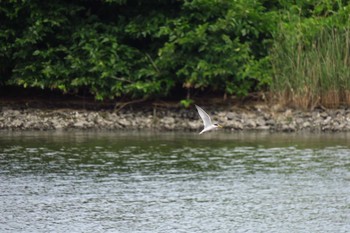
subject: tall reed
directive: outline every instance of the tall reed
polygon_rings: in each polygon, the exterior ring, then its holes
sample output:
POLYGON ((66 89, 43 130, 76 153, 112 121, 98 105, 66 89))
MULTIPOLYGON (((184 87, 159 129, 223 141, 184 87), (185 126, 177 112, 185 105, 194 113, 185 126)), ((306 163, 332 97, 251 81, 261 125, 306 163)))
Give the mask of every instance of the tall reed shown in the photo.
POLYGON ((350 106, 350 43, 350 28, 337 29, 322 26, 311 37, 300 32, 295 34, 289 33, 284 33, 281 29, 281 35, 275 38, 274 45, 271 51, 271 58, 273 70, 273 80, 271 90, 274 96, 284 103, 306 109, 313 108, 318 105, 331 108, 337 107, 341 105, 350 106))

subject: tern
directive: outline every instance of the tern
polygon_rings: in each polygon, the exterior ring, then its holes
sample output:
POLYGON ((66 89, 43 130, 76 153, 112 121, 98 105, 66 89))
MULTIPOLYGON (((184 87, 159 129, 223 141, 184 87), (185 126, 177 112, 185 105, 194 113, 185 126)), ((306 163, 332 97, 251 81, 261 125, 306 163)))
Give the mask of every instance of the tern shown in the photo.
POLYGON ((204 124, 204 129, 198 134, 201 134, 205 132, 209 131, 216 128, 222 128, 222 126, 218 124, 213 124, 209 115, 200 107, 196 105, 195 106, 204 124))

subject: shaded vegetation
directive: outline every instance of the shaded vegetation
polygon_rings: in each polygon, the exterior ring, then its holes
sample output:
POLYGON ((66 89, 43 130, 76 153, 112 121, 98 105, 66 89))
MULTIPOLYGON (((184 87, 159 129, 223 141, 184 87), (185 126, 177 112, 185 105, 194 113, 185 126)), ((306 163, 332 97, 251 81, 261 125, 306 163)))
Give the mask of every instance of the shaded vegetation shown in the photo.
POLYGON ((89 92, 98 100, 112 99, 124 96, 131 98, 152 98, 168 96, 181 88, 187 90, 187 98, 191 97, 192 90, 204 90, 225 94, 243 96, 254 91, 267 91, 272 90, 275 96, 282 97, 288 102, 307 107, 311 107, 335 93, 339 93, 339 98, 347 97, 350 105, 348 73, 349 27, 349 5, 347 1, 323 0, 319 1, 313 0, 296 1, 278 0, 271 1, 263 0, 188 0, 184 1, 172 0, 151 0, 147 1, 133 0, 67 1, 10 0, 0 2, 0 16, 2 20, 0 27, 0 85, 10 85, 57 90, 67 93, 75 93, 82 90, 89 92))

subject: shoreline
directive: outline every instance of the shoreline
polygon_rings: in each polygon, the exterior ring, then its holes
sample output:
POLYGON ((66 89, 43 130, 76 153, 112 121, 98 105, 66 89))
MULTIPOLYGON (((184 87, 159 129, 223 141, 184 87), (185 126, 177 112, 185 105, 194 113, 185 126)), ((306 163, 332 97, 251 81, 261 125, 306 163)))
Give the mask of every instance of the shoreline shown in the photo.
MULTIPOLYGON (((164 131, 200 131, 203 126, 196 110, 193 106, 188 109, 180 108, 159 108, 152 106, 139 108, 133 107, 124 108, 117 112, 110 110, 91 110, 60 108, 51 109, 47 108, 17 108, 9 106, 2 106, 0 109, 0 131, 6 131, 37 130, 41 131, 48 130, 69 130, 73 129, 86 130, 141 130, 164 131)), ((214 109, 212 107, 203 105, 203 107, 212 118, 213 121, 223 125, 225 131, 252 131, 275 132, 296 132, 300 131, 313 132, 350 132, 350 109, 343 108, 337 109, 316 109, 312 111, 306 111, 296 110, 289 108, 282 108, 278 106, 269 106, 266 104, 256 104, 248 108, 230 107, 219 106, 214 109)))

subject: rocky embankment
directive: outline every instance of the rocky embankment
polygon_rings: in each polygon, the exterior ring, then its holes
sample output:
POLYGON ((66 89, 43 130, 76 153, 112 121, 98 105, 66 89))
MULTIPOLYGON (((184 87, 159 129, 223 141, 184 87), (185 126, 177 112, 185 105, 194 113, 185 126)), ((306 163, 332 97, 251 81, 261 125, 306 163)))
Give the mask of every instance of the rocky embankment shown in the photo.
MULTIPOLYGON (((45 130, 92 129, 127 130, 132 129, 165 130, 169 131, 176 130, 192 131, 202 129, 202 123, 194 107, 189 109, 177 108, 157 108, 151 107, 145 109, 135 110, 125 108, 118 112, 109 111, 105 110, 101 111, 96 111, 65 109, 35 109, 31 108, 15 109, 8 107, 0 107, 0 130, 45 130)), ((291 132, 305 130, 314 132, 331 131, 350 131, 350 109, 338 109, 334 110, 318 109, 308 112, 298 110, 286 109, 274 109, 274 107, 262 106, 254 106, 249 109, 241 109, 237 108, 221 107, 215 110, 210 107, 202 106, 212 117, 214 121, 223 125, 226 130, 254 130, 277 131, 291 132)))

